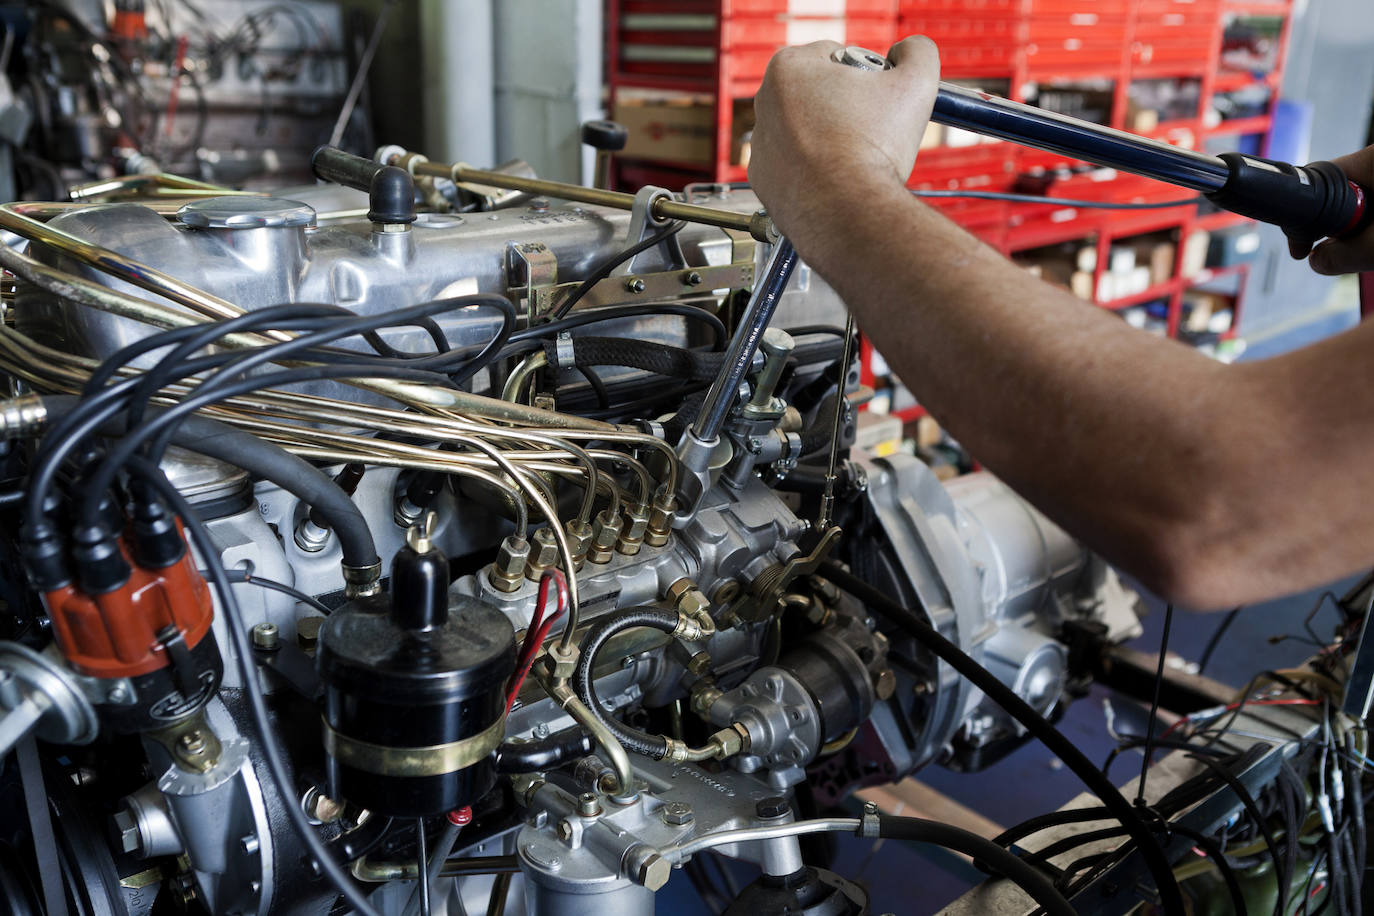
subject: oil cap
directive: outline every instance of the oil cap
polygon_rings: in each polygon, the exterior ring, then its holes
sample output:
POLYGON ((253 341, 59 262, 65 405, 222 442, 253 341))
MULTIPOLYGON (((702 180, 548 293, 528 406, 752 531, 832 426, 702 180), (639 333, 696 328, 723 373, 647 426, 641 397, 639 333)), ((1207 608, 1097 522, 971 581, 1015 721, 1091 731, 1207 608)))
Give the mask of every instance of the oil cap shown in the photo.
POLYGON ((186 204, 177 211, 178 218, 183 225, 198 229, 247 229, 284 227, 295 228, 316 226, 316 214, 313 208, 301 202, 282 198, 234 195, 202 199, 186 204))

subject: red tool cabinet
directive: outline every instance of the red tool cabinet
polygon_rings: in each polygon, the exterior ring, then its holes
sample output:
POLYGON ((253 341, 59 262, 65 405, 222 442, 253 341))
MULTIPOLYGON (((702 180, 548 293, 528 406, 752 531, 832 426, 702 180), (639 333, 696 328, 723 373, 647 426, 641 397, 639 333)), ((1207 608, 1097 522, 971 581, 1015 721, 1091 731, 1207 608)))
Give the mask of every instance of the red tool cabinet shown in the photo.
MULTIPOLYGON (((1286 50, 1292 3, 1237 0, 607 0, 607 79, 611 105, 630 92, 687 92, 711 107, 712 155, 687 162, 663 158, 618 158, 613 175, 622 187, 651 183, 673 188, 700 181, 744 181, 747 172, 739 162, 742 128, 770 55, 784 45, 825 38, 882 50, 902 35, 926 34, 940 46, 943 79, 976 84, 1024 102, 1061 87, 1103 87, 1102 121, 1120 129, 1133 129, 1131 86, 1153 80, 1196 82, 1197 103, 1186 116, 1164 118, 1139 132, 1199 149, 1207 142, 1235 147, 1245 137, 1268 135, 1286 50), (1222 53, 1227 24, 1242 16, 1281 19, 1266 69, 1229 68, 1222 53), (1269 89, 1270 98, 1264 110, 1214 124, 1207 116, 1218 96, 1248 89, 1269 89)), ((1225 212, 1200 215, 1195 204, 1158 210, 1116 211, 978 200, 939 199, 931 204, 1008 255, 1068 241, 1092 239, 1098 250, 1093 289, 1098 291, 1114 241, 1167 229, 1177 240, 1173 277, 1134 294, 1097 303, 1113 309, 1166 301, 1168 335, 1177 337, 1187 290, 1234 273, 1233 328, 1239 319, 1245 265, 1185 276, 1183 250, 1191 234, 1245 223, 1225 212)), ((909 185, 919 189, 1005 191, 1023 176, 1081 166, 1057 155, 961 136, 962 145, 923 148, 909 185)), ((1126 202, 1156 202, 1189 197, 1184 190, 1123 173, 1104 181, 1100 174, 1067 177, 1049 184, 1049 196, 1126 202)))

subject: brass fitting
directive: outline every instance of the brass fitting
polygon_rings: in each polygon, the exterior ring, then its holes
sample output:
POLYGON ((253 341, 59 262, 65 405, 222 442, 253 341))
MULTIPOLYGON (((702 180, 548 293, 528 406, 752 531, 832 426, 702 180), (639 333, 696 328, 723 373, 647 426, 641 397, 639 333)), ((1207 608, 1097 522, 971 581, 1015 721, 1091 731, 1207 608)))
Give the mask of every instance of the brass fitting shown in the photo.
POLYGON ((656 494, 650 509, 644 543, 652 547, 660 547, 666 545, 671 533, 673 519, 677 509, 677 504, 673 494, 660 490, 656 494))
POLYGON ((751 744, 746 727, 740 723, 735 723, 730 726, 715 733, 708 739, 708 745, 716 749, 716 759, 722 760, 747 750, 751 744))
POLYGON ((634 556, 639 552, 644 541, 648 525, 648 509, 636 506, 627 511, 626 518, 628 522, 621 534, 616 545, 616 550, 623 555, 634 556))
POLYGON ((559 558, 558 544, 552 530, 547 527, 541 527, 533 534, 533 543, 524 572, 526 578, 533 581, 537 581, 546 569, 556 566, 559 558))
POLYGON ((714 623, 708 615, 701 619, 690 616, 679 610, 679 618, 677 626, 671 635, 675 638, 690 642, 704 640, 715 634, 714 623))
POLYGON ((592 544, 589 549, 588 560, 594 564, 607 564, 614 554, 616 545, 622 530, 622 522, 618 515, 613 515, 607 510, 603 510, 596 515, 592 544))
POLYGON ((506 537, 500 545, 497 558, 489 569, 488 576, 492 586, 500 591, 508 593, 518 590, 522 582, 526 565, 529 559, 531 550, 529 542, 519 535, 512 534, 506 537))
POLYGON ((703 719, 708 718, 709 709, 725 694, 721 689, 711 684, 703 684, 692 689, 690 696, 689 705, 692 712, 703 719))
POLYGON ((673 583, 667 591, 667 596, 676 610, 694 619, 701 620, 710 620, 710 614, 711 602, 692 580, 684 577, 673 583))
POLYGON ((592 526, 588 523, 577 519, 570 519, 566 524, 566 532, 575 570, 581 570, 584 564, 593 539, 594 533, 592 526))
POLYGON ((576 646, 571 646, 564 647, 556 643, 552 643, 545 648, 544 657, 545 671, 555 681, 564 681, 572 676, 579 659, 579 652, 576 646))

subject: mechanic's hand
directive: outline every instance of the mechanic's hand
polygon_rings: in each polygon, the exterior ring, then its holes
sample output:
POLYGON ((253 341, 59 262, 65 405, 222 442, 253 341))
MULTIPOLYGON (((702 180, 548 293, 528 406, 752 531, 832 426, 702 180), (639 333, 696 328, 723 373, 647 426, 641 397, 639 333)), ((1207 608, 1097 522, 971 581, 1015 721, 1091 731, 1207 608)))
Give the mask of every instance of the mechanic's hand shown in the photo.
POLYGON ((859 194, 874 181, 904 186, 911 173, 922 134, 926 128, 938 87, 939 65, 937 47, 926 37, 912 37, 895 44, 888 53, 894 68, 883 72, 866 71, 836 63, 830 55, 842 45, 827 40, 781 50, 772 58, 755 101, 756 123, 753 133, 749 180, 783 234, 790 234, 801 225, 809 208, 825 205, 825 191, 859 194))
MULTIPOLYGON (((1290 253, 1296 258, 1307 256, 1312 269, 1319 274, 1334 275, 1374 270, 1374 226, 1370 226, 1357 236, 1339 241, 1328 239, 1318 244, 1309 254, 1303 246, 1290 241, 1290 253)), ((1365 188, 1367 193, 1366 206, 1374 207, 1374 169, 1374 145, 1357 152, 1331 160, 1353 181, 1365 188)))

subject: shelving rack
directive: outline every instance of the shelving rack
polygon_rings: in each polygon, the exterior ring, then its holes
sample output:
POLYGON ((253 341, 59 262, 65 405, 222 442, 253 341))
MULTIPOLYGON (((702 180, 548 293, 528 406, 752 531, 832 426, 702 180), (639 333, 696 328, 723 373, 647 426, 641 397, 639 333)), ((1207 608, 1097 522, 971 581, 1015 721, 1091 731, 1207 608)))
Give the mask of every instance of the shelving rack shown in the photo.
MULTIPOLYGON (((926 34, 940 46, 943 79, 980 84, 1020 101, 1032 100, 1041 87, 1092 84, 1111 85, 1110 127, 1129 129, 1131 83, 1159 79, 1197 80, 1199 101, 1191 116, 1158 122, 1145 135, 1195 148, 1216 144, 1233 148, 1246 137, 1254 151, 1263 153, 1285 64, 1292 0, 897 0, 607 0, 607 81, 612 104, 626 89, 690 93, 714 103, 714 153, 709 163, 619 159, 615 179, 625 187, 649 183, 674 188, 698 181, 742 182, 747 171, 734 160, 738 145, 736 101, 753 98, 770 57, 780 46, 825 38, 883 50, 901 35, 926 34), (1262 74, 1226 69, 1221 59, 1226 22, 1234 17, 1280 17, 1281 21, 1274 64, 1262 74), (1250 87, 1267 87, 1270 99, 1264 114, 1215 123, 1208 118, 1217 95, 1250 87)), ((1097 304, 1116 310, 1151 302, 1167 302, 1167 334, 1178 337, 1186 291, 1235 273, 1233 328, 1238 324, 1246 271, 1244 265, 1186 276, 1183 253, 1191 234, 1246 224, 1245 219, 1224 213, 1200 213, 1196 203, 1156 210, 1110 211, 992 201, 943 199, 930 202, 955 221, 1007 255, 1064 242, 1095 239, 1097 255, 1092 288, 1099 291, 1113 243, 1147 233, 1170 232, 1176 240, 1173 276, 1139 293, 1097 304)), ((923 148, 909 186, 918 189, 1006 191, 1028 174, 1059 174, 1084 164, 1003 142, 923 148)), ((1099 173, 1081 172, 1052 182, 1046 194, 1062 198, 1151 203, 1187 198, 1183 190, 1132 175, 1099 173)), ((863 368, 871 383, 869 347, 865 342, 863 368)), ((907 421, 919 415, 919 408, 900 412, 907 421)))

